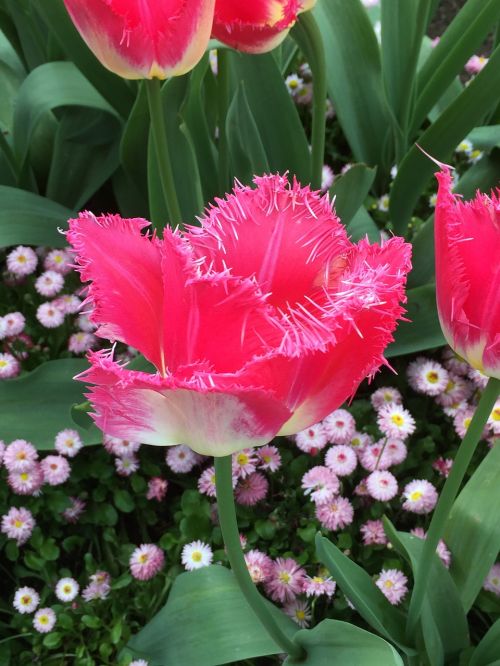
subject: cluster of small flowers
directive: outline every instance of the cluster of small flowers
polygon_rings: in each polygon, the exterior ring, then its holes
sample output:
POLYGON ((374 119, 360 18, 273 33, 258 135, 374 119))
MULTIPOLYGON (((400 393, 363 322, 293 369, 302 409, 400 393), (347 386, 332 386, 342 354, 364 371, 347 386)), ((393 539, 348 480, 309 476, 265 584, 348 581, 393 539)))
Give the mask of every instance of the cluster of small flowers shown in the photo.
MULTIPOLYGON (((35 630, 40 633, 47 633, 53 630, 56 623, 56 614, 52 608, 48 607, 44 607, 37 610, 40 603, 40 594, 34 589, 27 586, 23 586, 16 590, 13 601, 14 608, 21 614, 34 614, 32 623, 35 630)), ((76 580, 70 577, 65 577, 58 580, 55 586, 54 591, 58 600, 64 603, 72 603, 79 593, 79 585, 76 580)))
POLYGON ((114 460, 116 471, 120 476, 128 477, 139 469, 139 460, 136 454, 139 451, 141 444, 138 442, 116 438, 109 435, 104 435, 103 442, 105 449, 111 454, 115 456, 114 460))
MULTIPOLYGON (((285 84, 293 100, 299 105, 306 107, 310 107, 313 100, 313 89, 312 72, 309 64, 305 62, 299 68, 298 73, 292 73, 287 76, 285 80, 285 84)), ((326 105, 326 118, 331 119, 335 116, 335 112, 331 100, 327 98, 326 105)))
MULTIPOLYGON (((419 393, 431 396, 435 399, 436 403, 442 407, 445 413, 453 419, 455 431, 460 438, 464 437, 472 419, 479 393, 486 385, 487 377, 479 371, 472 368, 448 347, 443 353, 443 363, 421 357, 409 364, 407 374, 410 386, 419 393)), ((483 439, 492 442, 492 439, 500 434, 500 401, 498 399, 489 417, 487 424, 482 434, 483 439)), ((437 469, 443 464, 436 461, 437 469)))
POLYGON ((461 141, 455 149, 455 152, 460 156, 464 156, 468 164, 475 164, 483 157, 484 153, 479 149, 475 148, 471 141, 466 138, 461 141))
MULTIPOLYGON (((266 477, 262 472, 268 472, 273 473, 281 467, 281 455, 275 446, 269 445, 253 449, 245 449, 232 455, 232 477, 236 500, 240 505, 252 506, 264 499, 268 491, 269 483, 266 477)), ((216 493, 215 480, 215 468, 211 465, 201 473, 198 482, 198 490, 209 497, 215 497, 216 493)))
POLYGON ((25 318, 21 312, 13 311, 6 314, 0 318, 0 341, 3 341, 3 353, 0 353, 0 379, 9 379, 18 375, 21 370, 21 366, 20 361, 27 356, 26 349, 34 345, 32 340, 25 332, 25 318), (21 349, 18 348, 21 341, 21 349))

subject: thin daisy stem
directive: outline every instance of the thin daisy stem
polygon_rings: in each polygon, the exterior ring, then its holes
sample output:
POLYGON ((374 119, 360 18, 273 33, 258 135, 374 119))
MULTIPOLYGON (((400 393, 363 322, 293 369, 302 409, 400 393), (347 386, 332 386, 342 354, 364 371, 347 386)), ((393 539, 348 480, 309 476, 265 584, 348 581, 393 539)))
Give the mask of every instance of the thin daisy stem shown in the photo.
POLYGON ((415 582, 410 604, 407 625, 407 634, 410 639, 415 637, 419 619, 435 552, 443 532, 451 510, 480 438, 485 425, 500 392, 500 379, 490 378, 481 398, 462 442, 459 448, 449 475, 445 483, 432 518, 422 551, 414 576, 415 582))
POLYGON ((311 183, 313 188, 320 189, 322 182, 322 173, 324 162, 327 94, 326 61, 323 39, 316 21, 311 11, 301 14, 293 30, 293 36, 299 47, 309 62, 313 79, 313 96, 311 146, 311 156, 312 168, 311 183))
MULTIPOLYGON (((145 80, 153 137, 162 189, 169 217, 169 221, 172 226, 176 226, 182 222, 182 217, 175 187, 172 167, 169 152, 161 94, 161 83, 159 79, 145 80)), ((153 221, 155 227, 160 228, 163 226, 163 221, 157 219, 153 221)))
POLYGON ((270 636, 283 651, 298 661, 305 655, 303 649, 292 640, 281 630, 271 613, 267 601, 261 596, 250 577, 240 543, 232 485, 232 461, 231 456, 215 457, 215 466, 217 505, 221 529, 230 565, 240 588, 246 600, 270 636))

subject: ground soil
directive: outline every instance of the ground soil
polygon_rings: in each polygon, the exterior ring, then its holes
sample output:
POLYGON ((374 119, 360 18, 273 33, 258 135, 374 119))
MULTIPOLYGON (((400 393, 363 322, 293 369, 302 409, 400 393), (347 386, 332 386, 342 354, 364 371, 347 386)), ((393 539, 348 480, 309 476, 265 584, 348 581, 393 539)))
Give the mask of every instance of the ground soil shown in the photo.
MULTIPOLYGON (((441 36, 449 24, 465 4, 466 4, 467 0, 441 0, 428 29, 429 36, 433 38, 439 36, 441 36)), ((491 52, 493 39, 491 34, 477 51, 478 54, 488 56, 491 52)))

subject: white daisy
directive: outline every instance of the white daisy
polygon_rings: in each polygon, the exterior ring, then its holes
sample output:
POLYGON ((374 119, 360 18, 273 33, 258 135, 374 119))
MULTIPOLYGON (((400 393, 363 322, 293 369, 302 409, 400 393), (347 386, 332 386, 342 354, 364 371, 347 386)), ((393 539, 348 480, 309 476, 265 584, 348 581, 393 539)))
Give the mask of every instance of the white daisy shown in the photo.
POLYGON ((198 540, 184 546, 182 552, 181 561, 187 571, 189 571, 207 566, 211 564, 213 557, 213 552, 209 545, 203 542, 198 540))

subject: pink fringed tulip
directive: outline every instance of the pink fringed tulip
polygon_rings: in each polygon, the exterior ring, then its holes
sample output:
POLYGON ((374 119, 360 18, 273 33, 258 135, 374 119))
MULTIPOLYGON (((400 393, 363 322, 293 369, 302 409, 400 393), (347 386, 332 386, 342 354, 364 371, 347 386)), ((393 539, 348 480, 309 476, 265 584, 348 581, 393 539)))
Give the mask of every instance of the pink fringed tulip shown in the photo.
POLYGON ((89 352, 90 368, 79 378, 93 385, 89 395, 97 425, 114 437, 158 445, 186 444, 201 454, 222 456, 244 448, 265 444, 277 434, 293 434, 319 421, 352 395, 363 378, 374 373, 383 361, 382 353, 401 314, 405 280, 410 267, 410 246, 397 236, 379 245, 363 240, 354 246, 331 208, 328 196, 288 182, 286 177, 275 175, 255 178, 256 188, 236 186, 234 192, 208 209, 200 227, 191 227, 184 233, 166 228, 162 239, 140 233, 149 224, 143 219, 123 219, 118 216, 95 217, 87 212, 70 221, 68 239, 75 250, 83 281, 91 281, 88 298, 94 308, 91 318, 98 325, 97 335, 137 347, 157 368, 156 374, 128 370, 113 361, 110 352, 89 352))
POLYGON ((490 377, 500 378, 500 190, 488 196, 480 193, 471 202, 464 202, 451 193, 452 181, 449 169, 443 166, 442 171, 436 175, 439 182, 435 219, 436 272, 437 302, 442 330, 450 346, 472 366, 490 377))
POLYGON ((216 0, 214 20, 212 33, 215 38, 237 50, 252 53, 262 53, 270 51, 282 42, 297 19, 298 14, 313 7, 317 0, 216 0))
POLYGON ((64 0, 67 9, 75 25, 88 46, 105 67, 122 77, 129 79, 152 78, 164 79, 171 76, 181 75, 192 69, 202 57, 209 41, 214 9, 214 0, 64 0))

